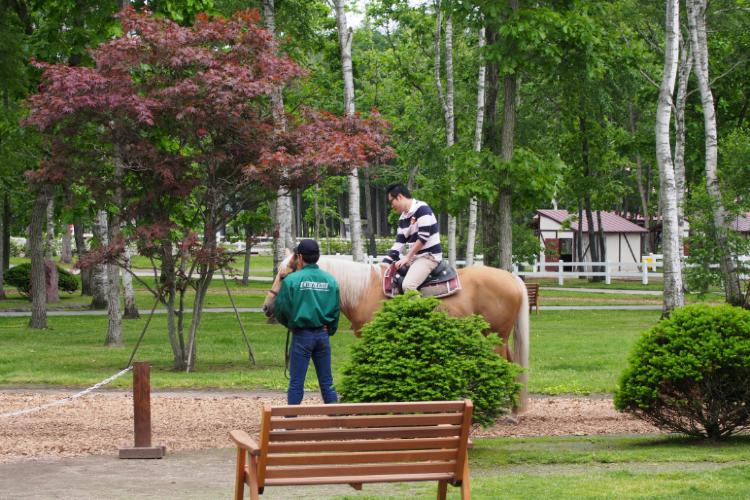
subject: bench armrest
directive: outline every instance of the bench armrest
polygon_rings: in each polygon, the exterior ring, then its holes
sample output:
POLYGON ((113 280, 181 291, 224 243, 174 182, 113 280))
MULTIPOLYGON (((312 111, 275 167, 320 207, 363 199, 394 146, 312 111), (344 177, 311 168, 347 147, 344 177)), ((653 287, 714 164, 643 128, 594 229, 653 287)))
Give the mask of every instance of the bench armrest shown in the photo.
POLYGON ((467 449, 473 449, 473 442, 470 440, 468 440, 467 443, 467 449))
POLYGON ((251 455, 258 456, 260 455, 260 449, 256 442, 250 438, 250 436, 244 431, 240 430, 230 431, 230 437, 235 444, 236 444, 238 448, 243 449, 250 453, 251 455))

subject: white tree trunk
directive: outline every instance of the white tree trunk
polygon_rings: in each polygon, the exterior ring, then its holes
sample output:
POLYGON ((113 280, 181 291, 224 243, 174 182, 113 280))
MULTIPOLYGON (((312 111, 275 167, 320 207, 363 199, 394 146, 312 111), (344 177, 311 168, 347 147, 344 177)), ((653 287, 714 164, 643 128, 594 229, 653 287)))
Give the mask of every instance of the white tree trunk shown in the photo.
MULTIPOLYGON (((344 81, 344 105, 346 113, 352 115, 356 112, 353 81, 351 47, 353 34, 348 26, 345 11, 345 0, 334 0, 338 32, 341 49, 343 83, 344 81)), ((364 249, 363 244, 360 211, 360 192, 357 168, 353 168, 348 177, 349 201, 349 215, 353 260, 359 262, 364 262, 364 249)))
POLYGON ((726 231, 730 230, 726 222, 726 212, 724 208, 717 171, 718 153, 718 136, 713 95, 710 87, 709 72, 709 60, 705 19, 707 4, 706 0, 687 0, 688 25, 691 37, 692 52, 694 60, 694 68, 700 92, 704 117, 705 141, 706 156, 705 165, 707 189, 713 204, 713 215, 719 249, 720 268, 727 278, 725 286, 726 302, 738 305, 742 304, 742 293, 737 273, 737 268, 728 246, 726 231))
MULTIPOLYGON (((475 129, 474 149, 477 153, 481 151, 484 113, 485 89, 485 76, 486 68, 484 64, 483 58, 480 53, 479 59, 480 65, 478 79, 477 110, 475 129)), ((470 203, 466 259, 466 267, 470 267, 474 265, 474 257, 476 237, 477 221, 477 199, 472 199, 470 203)), ((481 28, 479 34, 479 49, 481 50, 485 43, 485 29, 481 28)))
MULTIPOLYGON (((678 245, 681 258, 681 267, 683 275, 685 269, 683 236, 685 228, 684 206, 686 182, 685 159, 685 143, 686 139, 685 116, 685 110, 690 73, 692 72, 693 59, 691 53, 691 42, 685 42, 680 35, 680 60, 678 72, 678 90, 675 105, 675 141, 674 164, 677 208, 678 224, 678 245)), ((683 291, 687 292, 687 285, 683 280, 683 291)))
MULTIPOLYGON (((446 144, 449 149, 454 145, 455 132, 454 127, 454 84, 452 50, 452 15, 447 17, 445 29, 446 69, 447 86, 445 96, 440 79, 441 41, 442 15, 439 4, 435 3, 436 13, 435 57, 434 72, 434 79, 440 102, 444 115, 446 134, 446 144)), ((456 256, 456 218, 448 214, 448 220, 447 229, 449 265, 455 268, 456 256)))
POLYGON ((318 202, 319 192, 319 186, 316 182, 315 186, 314 209, 315 228, 314 226, 314 238, 316 242, 319 242, 320 237, 319 232, 320 225, 319 206, 318 202))
POLYGON ((53 260, 54 236, 54 196, 48 200, 46 208, 46 216, 47 222, 46 227, 45 256, 45 260, 53 260))
MULTIPOLYGON (((278 267, 285 258, 286 250, 294 247, 294 241, 292 233, 292 219, 291 198, 287 187, 283 187, 277 191, 276 210, 274 220, 274 269, 278 269, 278 267)), ((275 134, 282 134, 285 130, 285 119, 282 87, 277 86, 271 96, 275 129, 275 134)), ((275 9, 274 0, 263 0, 264 26, 275 40, 275 9)), ((288 177, 284 171, 283 178, 288 177)))
POLYGON ((684 297, 682 283, 681 263, 678 234, 678 220, 675 179, 670 143, 670 128, 672 101, 678 66, 679 14, 679 0, 667 0, 667 8, 665 38, 665 62, 657 109, 655 132, 656 140, 656 154, 660 177, 660 204, 663 214, 663 226, 662 249, 664 257, 664 296, 662 317, 668 317, 673 309, 684 306, 684 297))
MULTIPOLYGON (((101 264, 94 267, 92 274, 92 298, 91 309, 107 309, 107 289, 108 279, 106 266, 101 264)), ((98 242, 102 245, 107 245, 107 215, 105 211, 101 210, 96 213, 93 223, 93 233, 98 242)))
POLYGON ((132 276, 129 271, 131 267, 131 258, 128 246, 126 244, 122 259, 124 267, 122 274, 122 280, 124 295, 124 308, 123 319, 140 319, 140 315, 138 311, 137 305, 134 293, 134 289, 132 280, 132 276))

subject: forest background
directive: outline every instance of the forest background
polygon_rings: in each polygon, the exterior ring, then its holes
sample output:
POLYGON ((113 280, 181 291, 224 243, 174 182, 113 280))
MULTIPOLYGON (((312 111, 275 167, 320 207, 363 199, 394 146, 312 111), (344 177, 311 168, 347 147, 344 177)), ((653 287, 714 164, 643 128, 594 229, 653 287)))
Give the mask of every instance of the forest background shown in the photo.
MULTIPOLYGON (((387 121, 393 154, 355 168, 356 177, 346 172, 255 186, 251 197, 225 201, 235 215, 221 230, 226 238, 251 241, 260 234, 274 235, 276 263, 297 237, 347 237, 355 260, 378 253, 376 239, 395 235, 397 214, 391 213, 383 187, 401 181, 435 209, 451 260, 484 254, 484 264, 509 270, 513 263, 533 261, 542 249, 528 224, 538 208, 562 208, 593 221, 597 210, 612 211, 633 221, 642 217, 646 228, 659 223, 672 206, 691 221, 690 257, 685 286, 723 285, 728 302, 747 306, 747 286, 734 285, 742 271, 737 256, 748 255, 748 240, 728 231, 729 223, 749 211, 747 193, 750 189, 750 64, 750 4, 745 0, 640 3, 632 0, 526 2, 522 0, 369 1, 359 13, 362 23, 350 30, 345 23, 344 2, 307 0, 149 1, 149 10, 186 28, 195 24, 198 13, 228 17, 240 10, 257 9, 259 22, 277 36, 279 53, 287 55, 308 74, 294 85, 284 86, 274 103, 292 116, 309 107, 339 117, 353 115, 387 121), (666 140, 670 166, 661 165, 656 146, 666 140), (658 127, 660 102, 670 109, 666 129, 658 127), (672 199, 662 186, 671 167, 672 199), (709 98, 715 112, 713 130, 707 113, 709 98)), ((0 181, 3 187, 2 226, 5 268, 12 249, 9 236, 26 236, 36 204, 47 216, 48 243, 57 233, 82 260, 89 250, 77 237, 75 247, 66 228, 74 224, 76 236, 93 230, 97 261, 126 267, 127 254, 106 254, 107 226, 121 207, 79 184, 57 185, 41 205, 33 174, 54 153, 48 141, 56 132, 23 125, 28 113, 27 99, 38 92, 43 70, 34 61, 82 67, 94 65, 88 50, 124 34, 114 14, 132 5, 127 2, 2 0, 0 15, 0 181)), ((153 293, 179 298, 180 287, 208 286, 214 270, 227 263, 219 259, 196 280, 187 272, 199 263, 194 252, 170 262, 176 277, 161 291, 157 283, 153 293)), ((101 296, 97 306, 107 308, 105 284, 94 275, 83 292, 101 296)), ((177 312, 180 347, 174 357, 190 364, 181 331, 182 311, 177 312)), ((592 229, 589 234, 594 261, 606 259, 592 229)), ((669 253, 644 241, 644 250, 669 253)), ((147 250, 164 270, 163 256, 147 250)), ((681 303, 665 299, 665 310, 681 303)), ((185 235, 169 234, 176 242, 185 235)))

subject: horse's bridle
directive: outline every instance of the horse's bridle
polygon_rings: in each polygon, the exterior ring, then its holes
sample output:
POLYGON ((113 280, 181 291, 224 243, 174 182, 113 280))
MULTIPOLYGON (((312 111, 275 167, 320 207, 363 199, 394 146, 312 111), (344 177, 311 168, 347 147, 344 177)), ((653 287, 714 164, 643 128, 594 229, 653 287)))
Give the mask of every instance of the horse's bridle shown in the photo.
MULTIPOLYGON (((280 281, 282 281, 290 274, 298 270, 294 268, 294 270, 288 273, 280 275, 279 277, 280 281)), ((273 290, 269 290, 269 293, 275 295, 273 296, 278 296, 278 292, 273 290)), ((289 269, 293 269, 291 266, 287 265, 288 270, 289 269)))

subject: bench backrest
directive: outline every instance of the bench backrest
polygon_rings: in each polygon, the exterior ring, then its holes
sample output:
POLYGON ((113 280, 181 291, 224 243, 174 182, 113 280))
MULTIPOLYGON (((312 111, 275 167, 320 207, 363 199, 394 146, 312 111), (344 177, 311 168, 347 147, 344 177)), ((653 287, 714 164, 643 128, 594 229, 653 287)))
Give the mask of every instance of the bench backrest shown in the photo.
POLYGON ((356 404, 281 406, 264 405, 263 409, 260 436, 260 455, 258 459, 258 482, 260 487, 277 484, 294 484, 297 478, 299 484, 314 484, 317 477, 322 484, 336 477, 342 482, 361 482, 372 476, 408 475, 461 480, 466 453, 473 406, 470 400, 451 402, 376 403, 356 404))
POLYGON ((535 303, 537 299, 539 292, 539 283, 525 283, 530 304, 531 303, 535 303))

